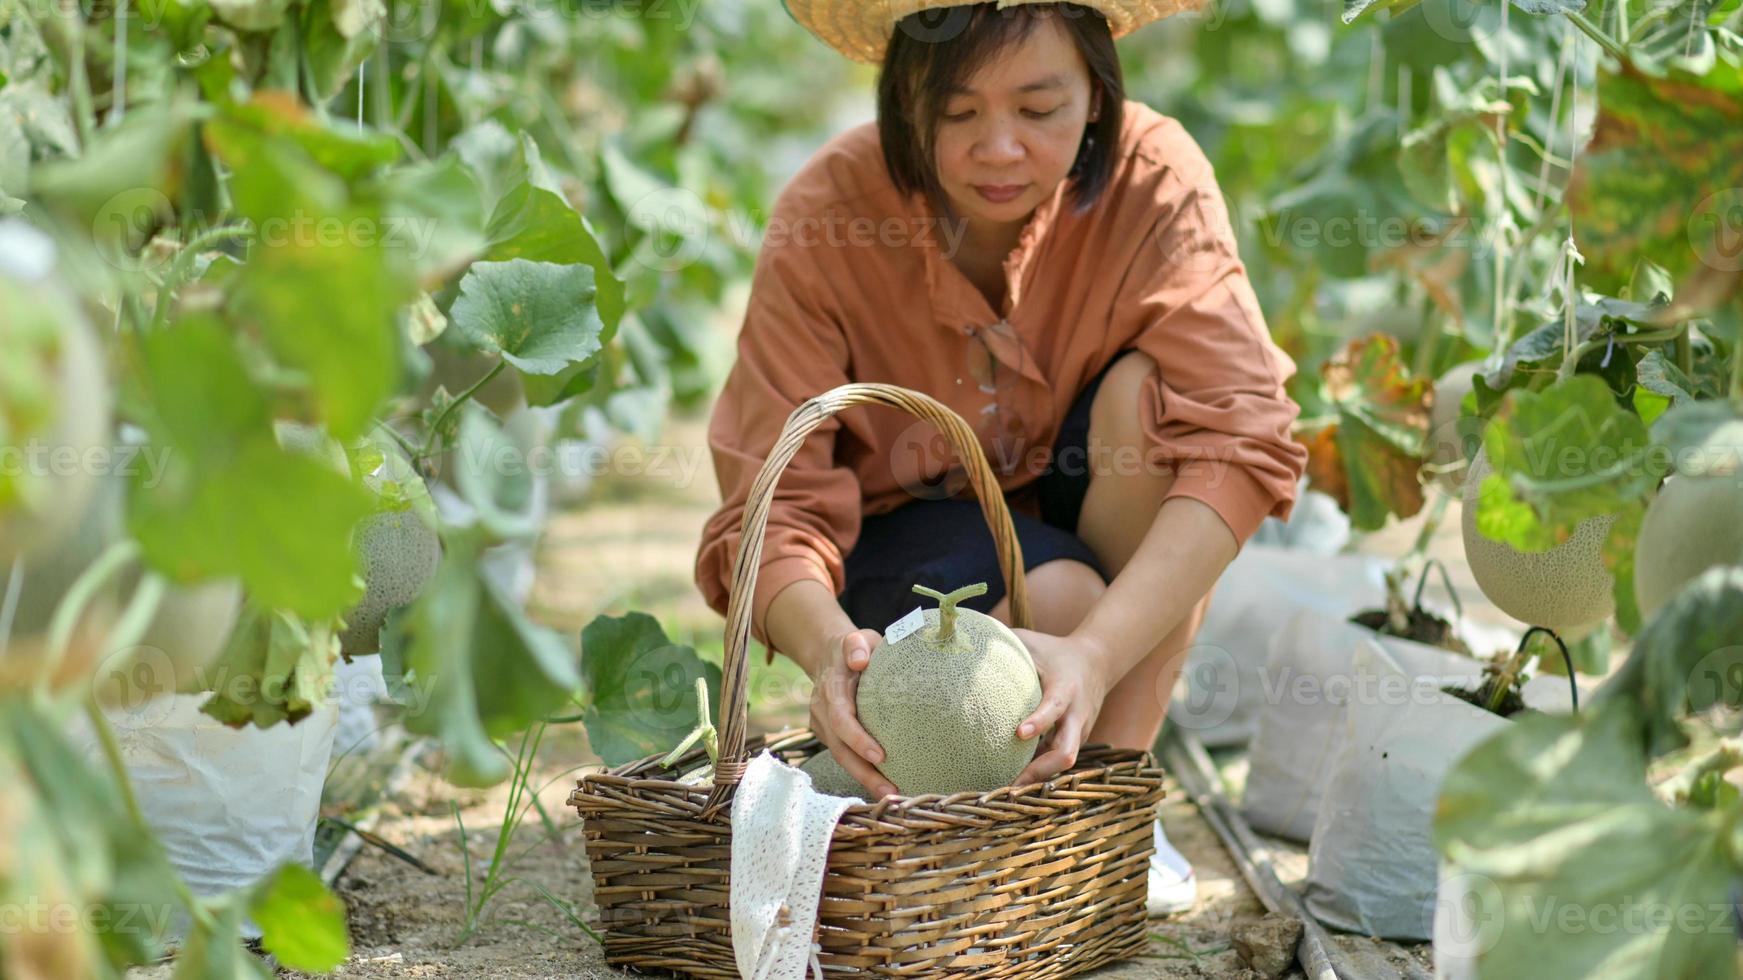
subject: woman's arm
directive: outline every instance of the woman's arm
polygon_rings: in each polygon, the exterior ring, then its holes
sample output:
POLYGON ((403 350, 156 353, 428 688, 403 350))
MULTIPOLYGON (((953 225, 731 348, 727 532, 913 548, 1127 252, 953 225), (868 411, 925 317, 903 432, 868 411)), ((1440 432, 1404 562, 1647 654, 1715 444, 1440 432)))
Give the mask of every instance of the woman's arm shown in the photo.
POLYGON ((1156 638, 1170 634, 1210 589, 1238 552, 1238 543, 1226 523, 1211 507, 1194 497, 1171 497, 1164 502, 1139 548, 1071 636, 1088 646, 1110 688, 1155 649, 1156 638))
POLYGON ((839 638, 857 629, 828 587, 813 579, 800 579, 781 590, 768 605, 765 625, 770 645, 796 663, 814 680, 826 652, 823 645, 831 638, 839 638))

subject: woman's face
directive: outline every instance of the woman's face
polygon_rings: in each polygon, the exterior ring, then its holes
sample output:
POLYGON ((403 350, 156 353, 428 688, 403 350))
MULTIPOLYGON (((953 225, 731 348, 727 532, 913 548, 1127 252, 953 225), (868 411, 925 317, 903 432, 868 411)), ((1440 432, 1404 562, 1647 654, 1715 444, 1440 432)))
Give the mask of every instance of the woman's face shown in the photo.
POLYGON ((939 179, 957 213, 973 222, 993 226, 1019 224, 1066 178, 1075 161, 1092 111, 1092 88, 1087 68, 1064 27, 1051 19, 1038 24, 1027 38, 986 65, 968 81, 967 87, 946 97, 936 135, 936 162, 939 179))

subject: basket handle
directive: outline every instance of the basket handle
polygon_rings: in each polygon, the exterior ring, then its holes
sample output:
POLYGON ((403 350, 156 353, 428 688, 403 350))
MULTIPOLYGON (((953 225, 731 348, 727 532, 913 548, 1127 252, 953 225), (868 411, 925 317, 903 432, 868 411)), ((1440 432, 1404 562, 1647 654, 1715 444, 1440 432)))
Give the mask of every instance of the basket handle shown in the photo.
POLYGON ((748 494, 729 597, 720 711, 721 737, 713 787, 700 815, 708 820, 729 800, 747 766, 748 679, 752 602, 774 490, 778 480, 811 432, 845 408, 867 404, 887 405, 936 424, 964 463, 992 535, 1008 589, 1013 625, 1027 629, 1031 621, 1021 549, 1000 485, 968 423, 953 410, 923 393, 888 383, 848 383, 818 395, 795 407, 748 494))

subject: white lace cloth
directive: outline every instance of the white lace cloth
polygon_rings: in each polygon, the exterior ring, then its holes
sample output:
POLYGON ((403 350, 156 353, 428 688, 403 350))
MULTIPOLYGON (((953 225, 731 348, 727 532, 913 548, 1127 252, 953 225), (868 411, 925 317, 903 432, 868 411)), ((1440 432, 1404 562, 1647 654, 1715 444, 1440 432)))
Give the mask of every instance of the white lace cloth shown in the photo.
POLYGON ((742 980, 805 980, 807 967, 821 980, 820 945, 812 942, 828 849, 840 814, 859 800, 825 795, 812 790, 810 775, 783 763, 766 750, 750 760, 731 803, 732 852, 729 870, 732 938, 737 965, 742 980))

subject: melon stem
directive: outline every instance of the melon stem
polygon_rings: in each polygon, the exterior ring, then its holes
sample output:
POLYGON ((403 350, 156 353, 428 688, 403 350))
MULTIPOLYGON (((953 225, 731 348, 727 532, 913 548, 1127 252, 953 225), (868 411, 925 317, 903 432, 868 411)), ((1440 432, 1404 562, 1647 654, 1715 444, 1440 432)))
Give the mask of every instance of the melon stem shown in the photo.
POLYGON ((954 635, 957 603, 964 599, 984 594, 989 590, 987 584, 983 582, 962 587, 947 594, 917 584, 912 587, 914 592, 939 600, 940 617, 938 627, 938 636, 947 639, 954 635))

